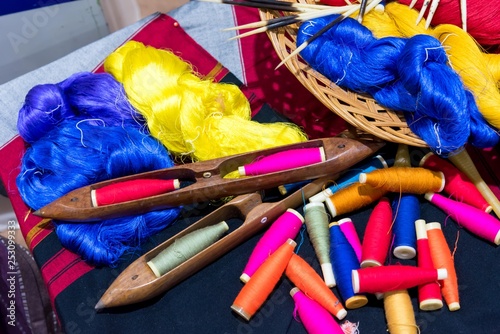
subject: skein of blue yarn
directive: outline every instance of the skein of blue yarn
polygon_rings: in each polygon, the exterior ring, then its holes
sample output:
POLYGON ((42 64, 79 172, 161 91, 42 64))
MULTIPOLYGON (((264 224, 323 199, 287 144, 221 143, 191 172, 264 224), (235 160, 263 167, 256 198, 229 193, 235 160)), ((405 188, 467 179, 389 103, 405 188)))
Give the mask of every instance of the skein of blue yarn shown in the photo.
POLYGON ((77 73, 57 84, 43 84, 35 86, 27 93, 24 103, 19 112, 17 125, 20 136, 28 143, 32 143, 39 139, 63 120, 74 117, 98 118, 107 124, 119 126, 123 124, 124 119, 136 120, 135 126, 143 126, 144 122, 142 116, 136 112, 127 99, 122 85, 109 74, 103 73, 98 74, 86 72, 77 73))
MULTIPOLYGON (((174 166, 165 148, 155 139, 130 126, 107 126, 102 122, 91 123, 85 119, 73 118, 61 122, 51 131, 28 148, 22 160, 21 170, 17 180, 17 186, 24 201, 34 209, 38 209, 70 191, 83 186, 107 179, 174 166)), ((136 248, 146 239, 172 223, 180 212, 180 207, 136 216, 132 216, 86 223, 55 221, 56 232, 63 246, 82 256, 88 262, 98 265, 113 265, 126 251, 136 248)))
MULTIPOLYGON (((33 87, 28 93, 18 119, 18 127, 21 137, 30 144, 22 160, 21 170, 16 182, 22 198, 32 209, 38 209, 74 189, 104 180, 173 166, 173 162, 164 146, 146 133, 143 120, 128 101, 121 85, 111 75, 82 72, 76 74, 57 84, 46 84, 33 87)), ((180 213, 181 207, 141 215, 84 223, 54 221, 55 231, 63 246, 78 254, 92 264, 113 266, 125 252, 136 249, 146 239, 172 223, 180 213)))
MULTIPOLYGON (((300 54, 310 66, 341 87, 360 93, 368 93, 381 105, 387 108, 404 112, 405 117, 411 130, 423 139, 436 154, 446 157, 460 150, 468 142, 478 147, 490 147, 498 143, 498 135, 480 115, 472 93, 466 90, 459 76, 448 64, 448 58, 439 41, 431 36, 419 35, 409 38, 400 38, 390 37, 378 39, 366 28, 353 19, 346 18, 310 43, 300 54)), ((302 44, 323 27, 336 18, 337 14, 305 22, 298 31, 297 44, 302 44)))

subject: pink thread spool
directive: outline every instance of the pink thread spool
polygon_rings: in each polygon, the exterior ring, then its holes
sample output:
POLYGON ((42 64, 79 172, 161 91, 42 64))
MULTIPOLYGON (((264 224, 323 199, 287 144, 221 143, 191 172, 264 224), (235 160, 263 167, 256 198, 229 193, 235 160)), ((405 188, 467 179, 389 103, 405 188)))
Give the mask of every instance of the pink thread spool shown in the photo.
POLYGON ((298 313, 300 320, 309 334, 320 334, 324 333, 339 334, 344 334, 344 333, 341 327, 335 320, 330 313, 314 300, 308 297, 296 287, 290 291, 290 294, 294 300, 296 308, 296 312, 298 313))
POLYGON ((497 245, 500 245, 500 221, 491 215, 481 210, 467 204, 455 201, 438 194, 429 193, 425 195, 426 199, 444 211, 461 226, 476 235, 497 245))
POLYGON ((166 193, 177 189, 180 187, 180 183, 178 179, 136 179, 108 185, 91 191, 91 200, 94 207, 119 203, 145 198, 166 193))
MULTIPOLYGON (((427 311, 436 310, 442 308, 443 304, 440 287, 437 281, 426 283, 418 286, 419 309, 427 311)), ((427 229, 425 220, 420 219, 415 221, 415 227, 417 239, 417 263, 420 268, 429 268, 434 269, 434 267, 427 236, 427 229)))
POLYGON ((240 278, 242 282, 246 283, 266 259, 288 239, 295 239, 304 221, 303 216, 294 209, 289 209, 273 222, 273 223, 260 239, 252 252, 240 278))
POLYGON ((344 234, 346 238, 351 245, 355 252, 359 262, 361 263, 362 249, 362 245, 361 243, 353 222, 350 218, 345 218, 338 221, 339 226, 341 230, 344 234))
POLYGON ((379 200, 379 201, 371 213, 366 227, 362 245, 361 266, 362 267, 380 266, 384 264, 389 251, 392 234, 391 232, 392 218, 392 209, 391 204, 388 198, 384 197, 379 200))
POLYGON ((426 168, 436 171, 440 171, 444 174, 445 182, 444 191, 458 201, 463 202, 489 213, 492 209, 491 205, 487 202, 471 180, 461 171, 452 164, 444 159, 441 158, 430 152, 421 159, 420 166, 426 168))
POLYGON ((388 265, 390 266, 367 267, 352 271, 353 289, 355 293, 378 293, 390 291, 407 289, 431 282, 447 278, 447 270, 443 268, 438 269, 422 268, 406 265, 388 265))
POLYGON ((294 149, 280 152, 263 157, 251 163, 238 168, 239 174, 242 176, 252 176, 265 174, 302 167, 325 161, 325 152, 323 147, 314 147, 312 148, 308 148, 294 149))

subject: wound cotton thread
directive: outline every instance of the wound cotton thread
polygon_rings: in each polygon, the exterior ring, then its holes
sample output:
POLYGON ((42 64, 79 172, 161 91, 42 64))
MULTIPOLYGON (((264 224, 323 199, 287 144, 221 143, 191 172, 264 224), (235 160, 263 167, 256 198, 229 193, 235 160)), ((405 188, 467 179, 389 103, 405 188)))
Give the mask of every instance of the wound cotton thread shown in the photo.
POLYGON ((468 177, 451 163, 437 156, 431 152, 429 152, 420 160, 420 166, 429 169, 443 172, 445 179, 445 184, 444 191, 457 201, 466 203, 471 205, 488 213, 492 210, 491 206, 485 199, 468 177))
POLYGON ((305 217, 305 223, 309 237, 320 263, 325 283, 328 287, 333 287, 336 285, 336 281, 332 267, 330 256, 330 242, 329 221, 329 217, 322 202, 320 202, 306 204, 304 207, 305 217))
POLYGON ((491 215, 481 210, 467 204, 455 201, 438 194, 429 193, 425 195, 426 199, 448 214, 457 224, 475 235, 495 244, 496 245, 500 245, 500 221, 491 215))
POLYGON ((296 288, 291 289, 290 293, 295 303, 295 308, 294 313, 297 313, 301 323, 302 323, 309 334, 320 334, 325 333, 340 334, 344 334, 344 332, 339 324, 335 320, 330 313, 315 301, 307 296, 299 289, 295 287, 296 288))
POLYGON ((289 208, 271 224, 269 228, 262 236, 257 243, 252 252, 240 278, 243 283, 246 283, 267 258, 287 240, 290 239, 295 239, 301 228, 304 222, 304 218, 300 213, 293 209, 289 208))
POLYGON ((290 258, 293 254, 296 245, 295 241, 288 239, 285 243, 278 248, 258 269, 249 281, 243 287, 232 304, 231 309, 249 322, 251 318, 264 303, 278 282, 286 268, 290 258))
POLYGON ((362 184, 368 184, 377 188, 383 188, 390 192, 403 193, 424 194, 427 192, 439 192, 443 190, 445 183, 444 175, 440 172, 418 167, 391 167, 386 169, 373 171, 369 173, 361 173, 359 177, 359 182, 362 184))
POLYGON ((120 203, 149 197, 162 194, 179 189, 180 183, 178 179, 172 179, 168 180, 160 179, 137 179, 133 180, 112 184, 96 189, 91 190, 92 205, 95 207, 120 203))
POLYGON ((396 258, 403 259, 411 259, 415 257, 416 253, 416 245, 417 243, 415 229, 415 222, 420 216, 420 202, 416 194, 403 193, 400 197, 395 196, 392 203, 392 208, 394 215, 393 233, 394 237, 393 244, 393 253, 396 258))
POLYGON ((358 182, 360 173, 367 173, 376 169, 388 168, 387 162, 383 158, 382 156, 378 155, 369 160, 367 163, 361 164, 350 169, 339 178, 335 184, 327 188, 321 192, 309 198, 309 202, 323 202, 332 195, 339 190, 358 182))
POLYGON ((444 280, 447 276, 447 270, 443 268, 436 269, 426 268, 422 268, 406 265, 388 265, 384 266, 368 267, 352 271, 353 288, 355 293, 377 293, 397 290, 408 289, 426 283, 439 280, 444 280))
POLYGON ((388 198, 382 197, 371 212, 369 219, 367 223, 363 239, 362 246, 361 267, 380 266, 384 264, 389 251, 392 235, 392 210, 390 202, 388 198))
POLYGON ((460 305, 457 275, 452 254, 446 240, 441 227, 441 223, 433 222, 426 225, 427 234, 432 261, 435 268, 444 268, 448 271, 448 276, 440 282, 441 292, 450 311, 455 311, 460 309, 460 305))
POLYGON ((308 148, 294 149, 275 153, 268 156, 260 157, 250 164, 238 167, 239 174, 242 176, 252 176, 265 174, 282 171, 307 166, 325 161, 325 152, 323 147, 315 147, 313 148, 308 148))
POLYGON ((177 239, 168 247, 162 251, 156 256, 147 262, 148 265, 157 277, 161 277, 163 275, 191 258, 219 240, 229 228, 226 222, 222 221, 223 222, 196 230, 177 239))
POLYGON ((339 226, 341 230, 350 244, 354 251, 359 262, 361 262, 362 250, 362 245, 355 227, 353 222, 351 218, 345 218, 338 221, 339 226))
POLYGON ((332 218, 344 214, 352 212, 368 205, 378 200, 388 192, 383 188, 375 188, 370 185, 357 182, 336 192, 324 201, 329 211, 332 218))
POLYGON ((285 273, 295 286, 296 286, 308 296, 317 302, 337 318, 337 319, 342 320, 347 314, 347 312, 342 304, 329 287, 325 284, 323 280, 311 266, 302 258, 298 254, 293 254, 286 268, 285 273))
POLYGON ((354 251, 338 225, 338 223, 332 223, 329 225, 331 245, 330 249, 333 267, 335 275, 337 278, 337 286, 341 296, 344 301, 344 305, 349 309, 355 309, 365 306, 368 302, 367 296, 361 295, 355 295, 352 285, 352 271, 360 268, 359 262, 354 251))
POLYGON ((393 291, 384 292, 384 308, 388 330, 390 334, 416 334, 420 332, 416 323, 414 311, 411 300, 407 290, 397 290, 393 291))
MULTIPOLYGON (((418 285, 418 291, 419 307, 421 310, 430 311, 442 308, 443 304, 441 296, 440 284, 436 281, 418 285)), ((418 267, 425 268, 435 268, 432 258, 427 234, 426 223, 424 219, 419 219, 414 222, 417 238, 417 243, 418 257, 417 259, 418 267)), ((448 274, 448 279, 452 274, 447 268, 448 274)))

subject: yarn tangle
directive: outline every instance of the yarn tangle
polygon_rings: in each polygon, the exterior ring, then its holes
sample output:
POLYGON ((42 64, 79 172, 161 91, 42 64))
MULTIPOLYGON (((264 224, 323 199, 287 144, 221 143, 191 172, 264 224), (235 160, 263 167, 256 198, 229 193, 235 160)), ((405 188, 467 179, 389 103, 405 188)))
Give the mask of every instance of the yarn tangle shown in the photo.
POLYGON ((249 102, 239 88, 234 84, 216 83, 209 79, 199 78, 189 64, 169 51, 146 46, 139 42, 129 41, 108 56, 104 63, 104 69, 122 83, 128 98, 133 106, 144 116, 151 134, 166 146, 171 153, 181 157, 195 160, 206 160, 283 145, 306 141, 306 136, 298 127, 290 123, 276 123, 262 124, 252 121, 249 102))
MULTIPOLYGON (((460 149, 469 142, 478 147, 490 147, 495 145, 499 139, 496 133, 483 118, 478 109, 472 93, 465 89, 460 77, 448 64, 448 57, 439 40, 428 35, 418 35, 408 38, 385 37, 378 39, 373 36, 372 32, 353 19, 346 18, 310 43, 301 53, 302 57, 315 69, 339 86, 357 92, 369 94, 384 107, 403 112, 410 129, 427 143, 433 152, 444 157, 460 149)), ((309 21, 301 25, 297 37, 298 46, 338 16, 334 15, 309 21)))

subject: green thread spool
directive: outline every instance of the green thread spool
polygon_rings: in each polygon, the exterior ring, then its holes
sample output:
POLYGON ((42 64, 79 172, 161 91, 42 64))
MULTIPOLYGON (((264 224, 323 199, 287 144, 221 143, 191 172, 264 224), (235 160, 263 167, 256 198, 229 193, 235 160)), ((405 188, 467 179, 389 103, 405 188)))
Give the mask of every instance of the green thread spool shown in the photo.
POLYGON ((177 239, 169 246, 148 262, 147 263, 156 276, 159 277, 181 264, 219 240, 229 228, 226 222, 222 220, 222 222, 196 230, 177 239))
POLYGON ((329 222, 329 218, 324 205, 322 202, 312 202, 304 206, 305 218, 305 222, 309 237, 321 266, 324 281, 328 287, 333 287, 337 284, 334 275, 330 258, 330 241, 329 222))

